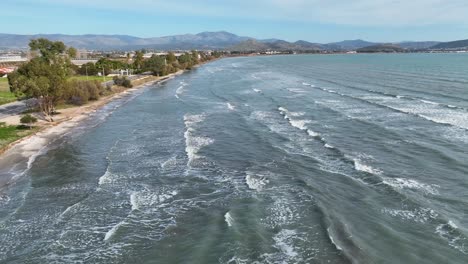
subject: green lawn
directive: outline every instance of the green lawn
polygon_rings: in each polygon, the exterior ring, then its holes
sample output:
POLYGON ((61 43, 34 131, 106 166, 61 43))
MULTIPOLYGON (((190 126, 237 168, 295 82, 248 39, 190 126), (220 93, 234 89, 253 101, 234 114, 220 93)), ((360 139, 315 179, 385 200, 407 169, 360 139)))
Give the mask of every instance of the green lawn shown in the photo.
POLYGON ((0 105, 16 101, 16 98, 12 92, 11 94, 9 87, 7 78, 0 78, 0 105))
POLYGON ((94 76, 74 76, 69 79, 76 80, 92 80, 105 81, 109 81, 113 79, 110 77, 94 76))
POLYGON ((7 146, 9 144, 21 138, 29 135, 33 133, 39 129, 37 128, 30 129, 17 126, 7 126, 0 123, 0 150, 7 146))

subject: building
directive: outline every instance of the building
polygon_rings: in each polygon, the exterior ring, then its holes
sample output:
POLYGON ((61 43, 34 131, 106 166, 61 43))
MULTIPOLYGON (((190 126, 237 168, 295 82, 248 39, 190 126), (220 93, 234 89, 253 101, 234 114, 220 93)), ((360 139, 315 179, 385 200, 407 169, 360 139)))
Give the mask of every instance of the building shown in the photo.
POLYGON ((0 63, 9 62, 22 62, 27 61, 27 58, 24 58, 18 55, 0 55, 0 63))

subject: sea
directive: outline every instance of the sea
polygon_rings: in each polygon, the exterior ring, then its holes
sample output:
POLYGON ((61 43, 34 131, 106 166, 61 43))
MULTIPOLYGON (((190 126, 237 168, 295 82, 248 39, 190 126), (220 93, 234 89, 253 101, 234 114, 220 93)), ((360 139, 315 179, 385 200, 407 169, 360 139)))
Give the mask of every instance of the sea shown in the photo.
POLYGON ((56 133, 38 150, 14 159, 1 158, 0 178, 10 179, 0 187, 0 263, 305 263, 468 263, 468 54, 343 54, 339 55, 301 55, 225 58, 204 65, 162 83, 147 85, 110 103, 64 133, 56 133))

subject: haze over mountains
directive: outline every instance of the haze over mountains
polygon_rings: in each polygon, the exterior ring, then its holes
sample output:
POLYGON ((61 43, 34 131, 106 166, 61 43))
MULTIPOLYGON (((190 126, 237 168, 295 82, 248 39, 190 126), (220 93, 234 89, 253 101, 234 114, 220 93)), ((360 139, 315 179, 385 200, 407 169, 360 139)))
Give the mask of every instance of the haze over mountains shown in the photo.
MULTIPOLYGON (((121 50, 150 49, 164 50, 215 49, 220 49, 242 51, 265 50, 287 50, 306 51, 333 50, 337 51, 342 50, 353 50, 384 43, 378 43, 361 40, 347 40, 339 42, 322 44, 301 40, 294 42, 289 42, 278 39, 259 40, 251 37, 240 36, 224 31, 217 32, 204 32, 197 34, 188 34, 171 36, 148 38, 142 38, 125 35, 74 35, 52 34, 25 35, 7 34, 0 34, 0 48, 14 49, 23 48, 27 48, 30 39, 39 38, 47 38, 54 41, 61 40, 67 45, 82 49, 101 50, 121 50)), ((426 41, 424 42, 406 42, 390 43, 405 49, 425 49, 439 46, 442 48, 456 48, 460 45, 468 46, 467 41, 458 41, 454 43, 442 43, 435 41, 426 41)))

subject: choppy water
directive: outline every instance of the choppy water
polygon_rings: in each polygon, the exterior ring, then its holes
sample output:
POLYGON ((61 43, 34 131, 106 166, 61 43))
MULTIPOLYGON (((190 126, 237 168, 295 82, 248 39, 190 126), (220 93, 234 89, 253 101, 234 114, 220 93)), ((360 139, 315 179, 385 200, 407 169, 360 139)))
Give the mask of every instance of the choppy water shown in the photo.
POLYGON ((468 263, 468 56, 461 54, 286 56, 224 59, 214 62, 162 84, 148 87, 112 103, 74 130, 50 144, 29 161, 29 166, 14 164, 2 171, 16 176, 14 181, 0 190, 0 263, 468 263))

